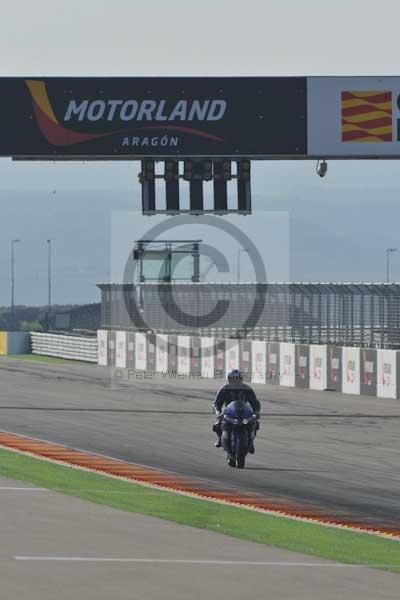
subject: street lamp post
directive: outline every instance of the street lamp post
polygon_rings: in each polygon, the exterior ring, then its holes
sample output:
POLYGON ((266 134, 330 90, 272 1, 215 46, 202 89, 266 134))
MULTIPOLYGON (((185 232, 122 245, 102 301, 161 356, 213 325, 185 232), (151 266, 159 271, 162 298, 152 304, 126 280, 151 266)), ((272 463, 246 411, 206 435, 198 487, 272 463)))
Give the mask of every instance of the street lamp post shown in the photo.
POLYGON ((244 252, 248 253, 248 249, 246 248, 240 248, 239 250, 238 248, 237 259, 237 281, 239 284, 240 280, 240 274, 241 276, 240 269, 240 257, 242 252, 244 252))
POLYGON ((14 327, 15 319, 15 297, 14 293, 15 285, 15 255, 14 250, 15 244, 20 242, 20 239, 12 239, 11 242, 11 308, 12 322, 14 327))
POLYGON ((387 248, 386 251, 386 280, 388 284, 390 281, 390 255, 398 251, 398 248, 387 248))
POLYGON ((48 249, 48 313, 50 316, 51 308, 51 239, 47 239, 48 249))

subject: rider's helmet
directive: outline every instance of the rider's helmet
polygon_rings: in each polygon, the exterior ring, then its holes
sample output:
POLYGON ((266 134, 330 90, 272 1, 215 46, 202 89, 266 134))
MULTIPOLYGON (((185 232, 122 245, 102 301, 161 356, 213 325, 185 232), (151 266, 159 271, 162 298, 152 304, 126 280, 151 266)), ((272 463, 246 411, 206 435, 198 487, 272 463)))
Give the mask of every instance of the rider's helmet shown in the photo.
POLYGON ((243 380, 243 376, 239 369, 232 369, 227 372, 227 378, 228 382, 237 381, 241 381, 243 380))

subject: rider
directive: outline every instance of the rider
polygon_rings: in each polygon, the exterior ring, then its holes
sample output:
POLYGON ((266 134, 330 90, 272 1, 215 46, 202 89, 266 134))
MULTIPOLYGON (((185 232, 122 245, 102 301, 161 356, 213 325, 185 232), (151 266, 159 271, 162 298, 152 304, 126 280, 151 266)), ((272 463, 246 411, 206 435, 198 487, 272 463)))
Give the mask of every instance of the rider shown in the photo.
MULTIPOLYGON (((221 441, 222 431, 223 409, 230 403, 236 400, 241 400, 250 404, 255 414, 259 417, 260 410, 261 406, 252 388, 243 382, 243 377, 241 372, 237 369, 232 369, 227 374, 227 383, 220 388, 213 403, 213 409, 217 417, 217 421, 213 428, 218 437, 215 447, 219 448, 222 444, 221 441)), ((255 452, 253 443, 252 441, 249 451, 252 455, 255 452)))

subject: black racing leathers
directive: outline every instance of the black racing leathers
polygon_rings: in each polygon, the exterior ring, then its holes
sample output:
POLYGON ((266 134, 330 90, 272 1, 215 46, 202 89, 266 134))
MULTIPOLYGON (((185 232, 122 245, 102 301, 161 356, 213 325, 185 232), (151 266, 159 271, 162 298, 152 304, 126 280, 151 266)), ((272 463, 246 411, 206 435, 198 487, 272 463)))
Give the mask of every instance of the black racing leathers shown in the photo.
POLYGON ((221 413, 228 404, 234 401, 241 401, 249 403, 255 413, 259 413, 261 408, 260 403, 251 387, 241 381, 234 381, 234 382, 223 385, 218 392, 213 403, 213 409, 217 414, 221 413))

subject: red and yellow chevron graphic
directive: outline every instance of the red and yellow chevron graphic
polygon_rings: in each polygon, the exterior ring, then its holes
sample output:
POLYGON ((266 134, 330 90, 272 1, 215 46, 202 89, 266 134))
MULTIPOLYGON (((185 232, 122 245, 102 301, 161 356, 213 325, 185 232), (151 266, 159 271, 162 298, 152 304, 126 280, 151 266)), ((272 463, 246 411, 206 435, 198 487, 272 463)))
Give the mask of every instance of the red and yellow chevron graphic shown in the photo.
POLYGON ((389 142, 393 141, 392 109, 392 91, 344 91, 342 94, 342 142, 389 142))
POLYGON ((39 127, 49 143, 55 146, 69 146, 77 143, 96 139, 103 136, 100 134, 87 134, 78 132, 70 131, 60 125, 55 115, 49 100, 45 84, 41 81, 31 80, 26 80, 26 84, 31 94, 36 117, 39 127))

